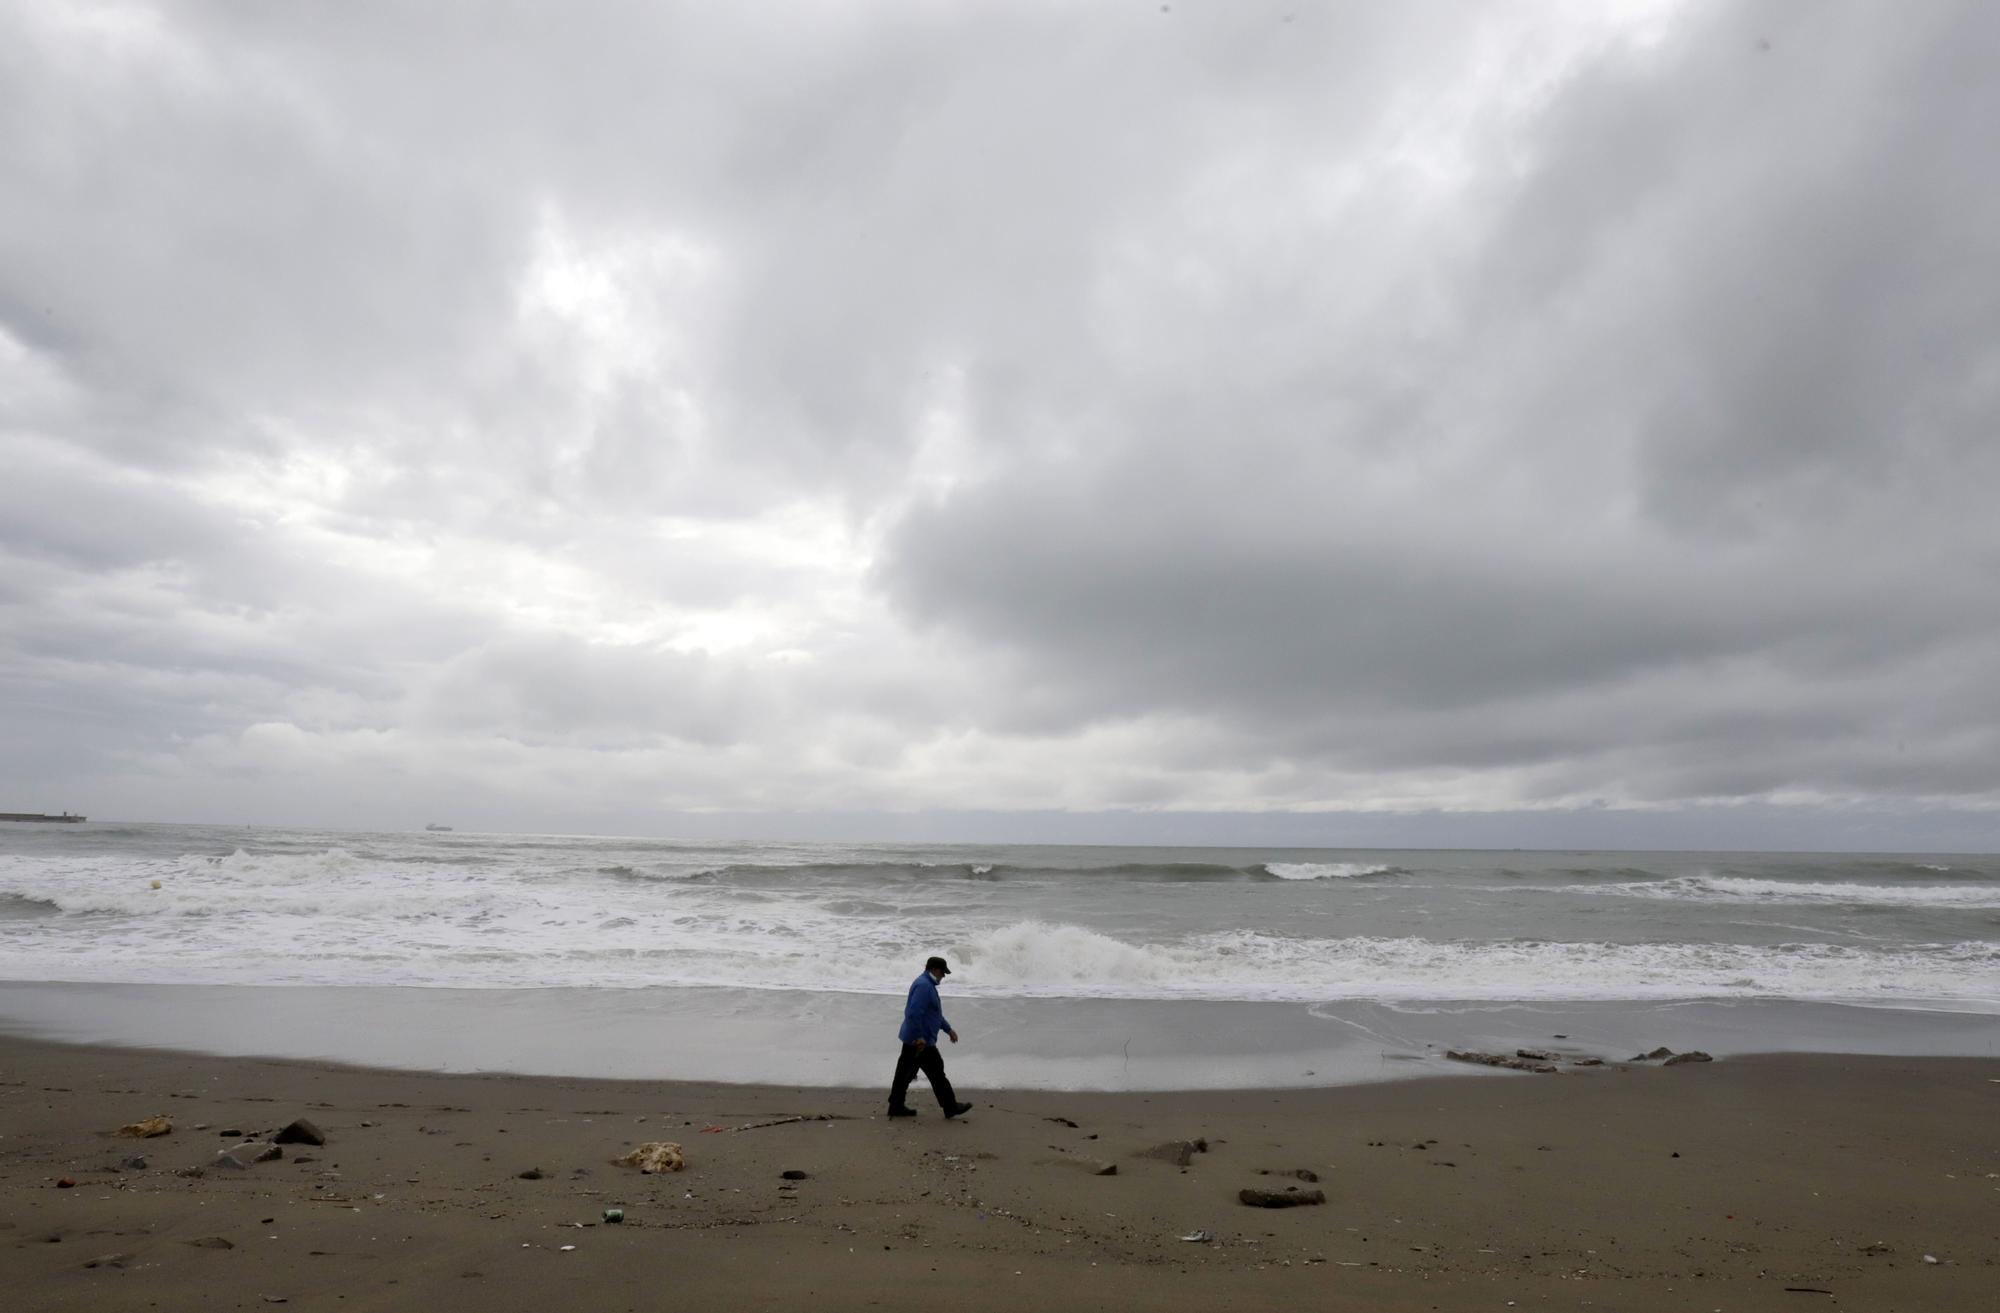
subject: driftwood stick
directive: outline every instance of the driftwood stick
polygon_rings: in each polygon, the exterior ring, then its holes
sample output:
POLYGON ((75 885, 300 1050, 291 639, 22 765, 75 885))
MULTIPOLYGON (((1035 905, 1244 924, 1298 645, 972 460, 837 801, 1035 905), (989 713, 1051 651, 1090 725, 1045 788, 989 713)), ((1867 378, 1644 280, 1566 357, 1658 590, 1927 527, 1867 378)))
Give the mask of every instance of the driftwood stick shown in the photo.
POLYGON ((752 1123, 734 1127, 734 1131, 744 1131, 807 1122, 841 1120, 847 1118, 830 1114, 805 1114, 752 1123))

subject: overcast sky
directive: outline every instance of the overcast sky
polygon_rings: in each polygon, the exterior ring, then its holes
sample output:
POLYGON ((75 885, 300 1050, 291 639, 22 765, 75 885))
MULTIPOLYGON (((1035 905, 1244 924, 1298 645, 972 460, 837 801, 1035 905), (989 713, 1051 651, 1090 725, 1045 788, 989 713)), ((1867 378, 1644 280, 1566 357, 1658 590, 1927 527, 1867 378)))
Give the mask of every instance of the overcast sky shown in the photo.
POLYGON ((114 818, 716 834, 1727 846, 2000 847, 2000 13, 1994 3, 1266 3, 1262 0, 339 5, 19 1, 0 12, 0 805, 114 818))

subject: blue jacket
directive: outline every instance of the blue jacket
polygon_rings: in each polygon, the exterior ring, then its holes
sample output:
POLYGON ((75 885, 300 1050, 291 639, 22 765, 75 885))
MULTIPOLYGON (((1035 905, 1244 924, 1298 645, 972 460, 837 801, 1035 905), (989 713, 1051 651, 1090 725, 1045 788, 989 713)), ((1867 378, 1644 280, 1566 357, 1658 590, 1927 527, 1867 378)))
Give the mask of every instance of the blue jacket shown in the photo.
POLYGON ((956 1030, 944 1017, 936 981, 927 970, 918 976, 909 989, 904 1018, 899 1034, 900 1040, 906 1044, 921 1039, 934 1046, 940 1032, 956 1030))

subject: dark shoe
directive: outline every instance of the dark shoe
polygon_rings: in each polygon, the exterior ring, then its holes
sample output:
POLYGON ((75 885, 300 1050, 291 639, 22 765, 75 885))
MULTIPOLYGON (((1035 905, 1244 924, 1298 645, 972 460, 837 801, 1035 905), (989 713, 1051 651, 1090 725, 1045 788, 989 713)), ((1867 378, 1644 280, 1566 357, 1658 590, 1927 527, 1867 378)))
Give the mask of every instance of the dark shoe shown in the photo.
POLYGON ((890 1107, 887 1114, 890 1117, 913 1117, 918 1115, 914 1109, 905 1106, 903 1107, 890 1107))
POLYGON ((945 1112, 946 1119, 955 1118, 971 1110, 975 1106, 968 1102, 959 1102, 945 1112))

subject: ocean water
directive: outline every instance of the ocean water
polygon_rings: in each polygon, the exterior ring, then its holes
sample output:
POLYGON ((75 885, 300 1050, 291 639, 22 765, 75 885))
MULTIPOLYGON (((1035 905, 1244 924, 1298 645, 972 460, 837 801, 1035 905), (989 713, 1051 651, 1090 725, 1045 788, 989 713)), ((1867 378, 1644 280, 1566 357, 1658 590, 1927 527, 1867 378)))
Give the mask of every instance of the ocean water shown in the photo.
MULTIPOLYGON (((317 1009, 369 1015, 386 989, 388 1016, 492 1016, 503 997, 514 1015, 594 1016, 615 1049, 620 1018, 667 1018, 678 1054, 717 1053, 697 1075, 725 1078, 853 1078, 843 1054, 893 1022, 902 991, 929 952, 951 958, 948 999, 1008 1039, 1009 1079, 1048 1084, 1037 1073, 1069 1065, 1072 1084, 1134 1085, 1129 1044, 1118 1076, 1081 1018, 1146 1036, 1141 1068, 1174 1084, 1211 1083, 1186 1062, 1216 1056, 1215 1079, 1326 1079, 1300 1053, 1352 1078, 1354 1041, 1419 1063, 1511 1016, 1533 1037, 1545 1019, 1623 1017, 1640 1043, 1664 1008, 1708 1036, 1765 1017, 1767 1034, 1740 1035, 1741 1047, 1882 1047, 1883 1035, 1927 1036, 1917 1046, 1987 1052, 2000 1030, 2000 858, 1926 855, 1167 849, 1109 847, 693 844, 641 839, 84 824, 0 826, 0 980, 119 987, 63 993, 66 1022, 48 1022, 47 988, 0 990, 0 1014, 80 1037, 106 1037, 73 1017, 77 999, 120 998, 127 1013, 198 996, 240 1036, 288 1007, 281 991, 313 986, 317 1009), (747 1025, 801 1055, 802 1074, 776 1056, 728 1056, 747 1025), (791 1017, 813 1018, 814 1041, 786 1040, 791 1017)), ((576 1053, 541 1063, 518 1043, 488 1044, 453 1065, 484 1066, 500 1047, 516 1069, 625 1070, 631 1064, 576 1053)), ((377 1041, 265 1046, 257 1050, 383 1061, 377 1041)), ((174 1041, 216 1047, 214 1033, 174 1041)))

